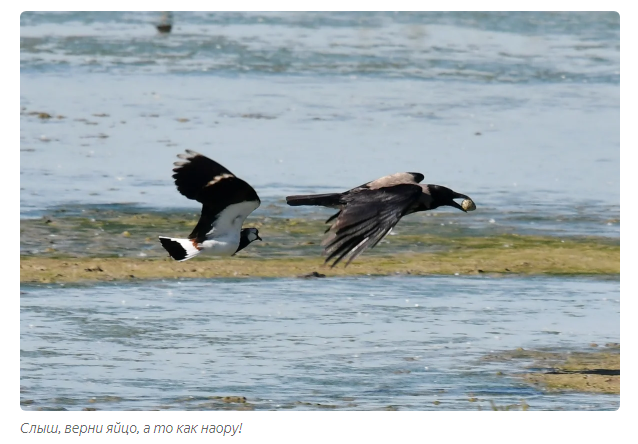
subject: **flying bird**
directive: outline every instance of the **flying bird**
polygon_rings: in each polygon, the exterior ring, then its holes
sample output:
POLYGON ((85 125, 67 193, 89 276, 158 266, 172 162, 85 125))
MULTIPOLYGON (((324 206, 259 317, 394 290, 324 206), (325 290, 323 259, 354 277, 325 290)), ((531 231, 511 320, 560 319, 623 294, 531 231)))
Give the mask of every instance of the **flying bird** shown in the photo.
POLYGON ((334 259, 331 267, 335 267, 343 258, 348 257, 347 265, 368 248, 372 248, 387 235, 403 216, 417 212, 430 210, 443 206, 450 206, 465 212, 477 209, 474 203, 467 195, 458 193, 446 187, 432 184, 419 184, 424 178, 422 173, 406 172, 385 176, 342 193, 335 193, 311 195, 286 196, 287 205, 296 206, 306 205, 323 206, 340 210, 327 220, 331 225, 326 231, 327 235, 322 242, 327 263, 334 259), (460 198, 464 199, 461 204, 453 201, 460 198))
POLYGON ((261 240, 257 228, 242 228, 243 222, 260 204, 260 200, 254 189, 245 181, 237 177, 223 166, 205 156, 191 150, 186 150, 186 154, 177 155, 185 162, 175 162, 174 174, 175 184, 181 194, 202 204, 201 216, 197 224, 187 239, 181 239, 158 236, 162 245, 173 259, 181 262, 190 259, 201 253, 206 253, 217 256, 232 256, 256 240, 261 240))

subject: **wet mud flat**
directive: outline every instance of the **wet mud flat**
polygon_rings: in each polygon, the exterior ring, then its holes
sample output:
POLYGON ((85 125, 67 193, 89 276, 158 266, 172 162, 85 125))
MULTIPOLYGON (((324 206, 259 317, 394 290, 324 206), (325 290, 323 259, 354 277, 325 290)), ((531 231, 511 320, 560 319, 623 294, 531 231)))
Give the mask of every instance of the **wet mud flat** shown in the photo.
POLYGON ((199 257, 181 263, 170 259, 157 240, 158 235, 187 236, 197 220, 197 214, 168 213, 127 214, 116 211, 95 211, 87 215, 65 215, 21 220, 21 282, 61 282, 177 278, 258 277, 301 277, 314 278, 334 276, 379 275, 475 274, 568 275, 616 275, 620 273, 620 241, 604 237, 561 237, 507 234, 487 235, 457 226, 440 227, 438 223, 424 223, 420 221, 403 221, 396 235, 389 236, 373 249, 358 258, 345 269, 341 264, 334 268, 323 265, 321 239, 326 227, 322 220, 264 217, 251 219, 244 225, 259 228, 263 242, 256 242, 232 258, 199 257))
POLYGON ((511 375, 518 377, 540 389, 551 393, 562 392, 578 392, 616 394, 620 394, 620 343, 608 343, 603 346, 594 343, 590 343, 591 350, 580 351, 550 350, 552 349, 536 350, 518 349, 485 356, 483 361, 500 362, 527 362, 525 372, 511 375))

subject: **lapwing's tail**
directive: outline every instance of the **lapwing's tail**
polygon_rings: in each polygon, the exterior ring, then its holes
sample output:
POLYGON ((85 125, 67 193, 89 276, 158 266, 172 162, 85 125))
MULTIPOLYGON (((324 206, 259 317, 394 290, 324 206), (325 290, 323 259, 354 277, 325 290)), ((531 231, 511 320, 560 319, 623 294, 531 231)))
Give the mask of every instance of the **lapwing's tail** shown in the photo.
POLYGON ((173 259, 179 261, 184 261, 192 258, 198 255, 201 251, 197 246, 196 240, 184 239, 178 239, 159 236, 159 239, 162 245, 173 259))
POLYGON ((340 205, 341 197, 341 193, 331 193, 329 194, 303 195, 287 196, 286 199, 287 204, 291 206, 295 206, 310 205, 314 206, 337 207, 340 205))

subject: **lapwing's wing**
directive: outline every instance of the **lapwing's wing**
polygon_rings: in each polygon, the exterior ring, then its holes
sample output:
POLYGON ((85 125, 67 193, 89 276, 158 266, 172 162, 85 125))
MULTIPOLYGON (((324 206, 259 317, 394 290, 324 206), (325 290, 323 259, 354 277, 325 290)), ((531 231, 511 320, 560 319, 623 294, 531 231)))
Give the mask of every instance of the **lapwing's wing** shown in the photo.
POLYGON ((342 210, 326 221, 336 220, 328 230, 328 234, 322 243, 325 248, 324 252, 327 256, 325 263, 335 259, 331 266, 333 267, 349 254, 347 265, 364 251, 375 246, 398 222, 421 197, 423 189, 419 184, 401 184, 385 188, 375 189, 362 189, 348 196, 348 201, 342 210))
POLYGON ((173 175, 178 191, 186 197, 190 199, 196 200, 203 204, 206 204, 205 198, 208 193, 204 193, 205 186, 211 181, 217 178, 223 179, 224 175, 234 178, 234 174, 220 164, 207 157, 192 150, 186 150, 186 154, 179 154, 177 157, 186 161, 184 162, 175 162, 174 174, 173 175))
POLYGON ((200 220, 188 238, 201 243, 215 230, 221 233, 233 230, 239 231, 244 221, 260 204, 260 200, 254 189, 245 181, 237 177, 223 166, 205 156, 190 150, 186 150, 187 154, 181 154, 177 156, 187 161, 183 162, 175 162, 176 167, 173 175, 178 191, 189 199, 193 199, 203 204, 200 220))

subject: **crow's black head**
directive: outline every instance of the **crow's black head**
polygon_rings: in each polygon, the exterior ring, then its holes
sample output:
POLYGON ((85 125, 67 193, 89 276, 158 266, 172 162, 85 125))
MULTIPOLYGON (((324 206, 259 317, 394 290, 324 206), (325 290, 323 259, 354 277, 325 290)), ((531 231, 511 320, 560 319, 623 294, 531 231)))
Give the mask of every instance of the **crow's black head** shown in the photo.
POLYGON ((428 188, 433 201, 430 206, 430 210, 442 206, 451 206, 467 213, 467 211, 463 206, 457 203, 454 199, 466 199, 472 202, 471 198, 466 195, 458 193, 446 187, 438 185, 428 185, 428 188))

